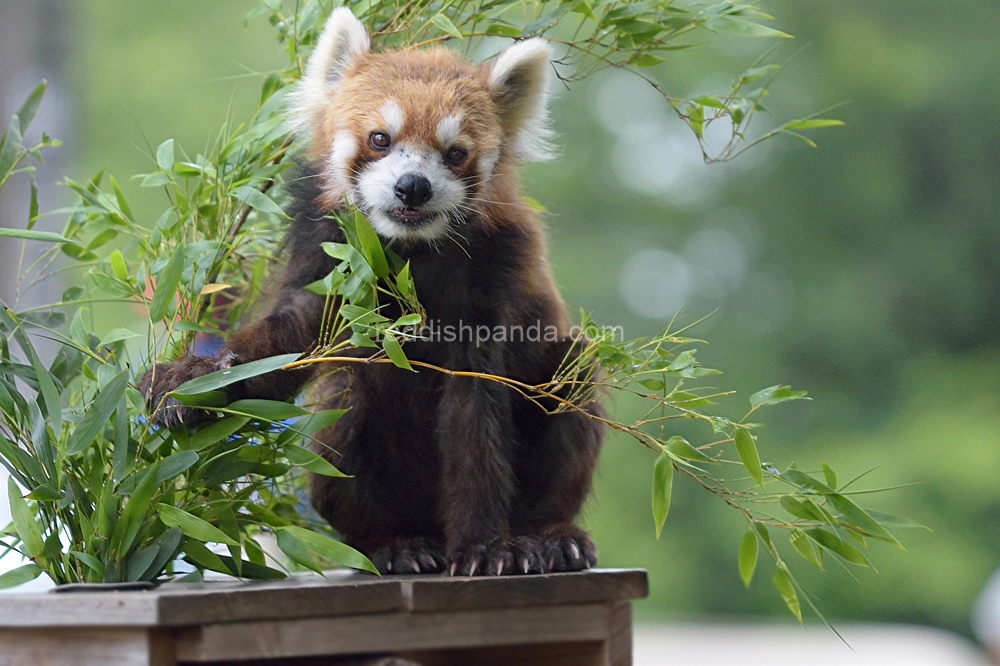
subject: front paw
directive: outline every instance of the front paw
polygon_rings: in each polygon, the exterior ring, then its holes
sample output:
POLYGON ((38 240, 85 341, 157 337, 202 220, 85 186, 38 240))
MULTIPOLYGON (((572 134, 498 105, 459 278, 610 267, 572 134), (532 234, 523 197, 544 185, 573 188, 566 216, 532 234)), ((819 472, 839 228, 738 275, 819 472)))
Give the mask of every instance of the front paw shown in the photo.
POLYGON ((443 547, 433 540, 420 537, 396 538, 390 544, 383 546, 372 552, 370 559, 381 574, 417 574, 438 573, 443 572, 446 564, 443 547))
POLYGON ((544 539, 542 543, 542 554, 547 572, 571 572, 589 569, 596 565, 597 559, 596 547, 587 535, 583 533, 571 534, 553 535, 544 539))
POLYGON ((146 402, 152 423, 167 428, 196 424, 211 419, 210 413, 203 410, 185 406, 168 393, 190 380, 233 365, 226 356, 213 358, 187 356, 168 364, 158 364, 143 376, 139 384, 139 389, 146 402))
POLYGON ((527 537, 519 537, 509 541, 496 540, 487 544, 475 544, 459 548, 450 554, 448 572, 450 576, 503 575, 514 575, 545 573, 541 541, 527 537))

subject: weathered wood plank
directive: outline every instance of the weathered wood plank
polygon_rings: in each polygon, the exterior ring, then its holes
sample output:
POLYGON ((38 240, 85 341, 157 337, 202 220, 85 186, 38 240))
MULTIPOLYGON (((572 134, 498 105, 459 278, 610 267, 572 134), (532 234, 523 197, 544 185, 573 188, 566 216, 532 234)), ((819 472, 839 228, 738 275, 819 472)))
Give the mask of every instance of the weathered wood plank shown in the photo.
POLYGON ((220 581, 195 584, 167 584, 156 590, 124 592, 77 592, 62 594, 5 595, 0 598, 0 627, 70 627, 89 626, 120 627, 166 627, 265 619, 294 618, 387 612, 404 608, 405 597, 400 581, 380 580, 373 576, 334 573, 327 579, 314 575, 293 576, 286 580, 261 582, 220 581))
POLYGON ((180 631, 176 645, 178 662, 190 662, 372 653, 389 651, 541 644, 546 643, 607 642, 609 635, 607 604, 587 604, 554 608, 536 607, 478 610, 466 610, 456 613, 432 612, 415 613, 403 612, 363 616, 217 624, 180 631))
POLYGON ((175 666, 173 647, 169 638, 157 632, 141 629, 0 629, 0 666, 175 666))
POLYGON ((399 655, 425 666, 608 666, 607 655, 604 642, 591 641, 587 642, 493 647, 485 649, 463 649, 405 653, 399 655))
POLYGON ((399 577, 412 587, 409 608, 416 612, 553 605, 583 604, 638 599, 648 596, 648 580, 645 570, 598 569, 584 572, 521 576, 461 578, 434 577, 399 577))
POLYGON ((620 602, 609 605, 609 635, 607 643, 607 663, 611 666, 632 666, 633 647, 632 610, 631 604, 627 602, 620 602))
POLYGON ((219 590, 218 584, 206 583, 201 590, 179 590, 160 588, 157 626, 179 626, 270 619, 287 619, 380 613, 403 610, 407 601, 401 583, 381 580, 371 576, 353 576, 340 579, 325 580, 317 576, 297 578, 278 582, 240 583, 219 590))
POLYGON ((409 608, 418 612, 593 603, 640 598, 647 595, 646 573, 640 570, 596 570, 578 573, 504 577, 452 578, 437 576, 391 576, 380 579, 370 575, 331 572, 328 579, 313 575, 294 576, 286 580, 262 582, 217 581, 194 584, 167 584, 156 590, 125 592, 77 592, 66 594, 3 595, 0 599, 0 627, 166 627, 259 620, 273 620, 390 612, 409 608))
POLYGON ((142 592, 108 592, 104 593, 79 593, 68 595, 45 594, 7 595, 0 597, 0 628, 78 627, 83 626, 128 627, 152 627, 158 624, 158 599, 156 595, 142 592))

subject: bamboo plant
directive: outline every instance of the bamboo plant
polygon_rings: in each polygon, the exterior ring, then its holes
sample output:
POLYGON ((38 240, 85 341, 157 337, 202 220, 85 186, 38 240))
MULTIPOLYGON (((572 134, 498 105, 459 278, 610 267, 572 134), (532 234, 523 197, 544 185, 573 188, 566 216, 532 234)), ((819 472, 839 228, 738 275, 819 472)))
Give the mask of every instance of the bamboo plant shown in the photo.
MULTIPOLYGON (((329 299, 320 343, 307 353, 266 359, 193 380, 172 394, 183 403, 212 410, 218 419, 172 430, 151 427, 147 408, 135 385, 143 370, 189 349, 196 334, 217 335, 238 322, 260 290, 284 223, 284 185, 298 148, 284 121, 284 99, 300 76, 332 3, 318 0, 264 0, 247 18, 269 20, 287 57, 286 69, 263 76, 257 110, 244 124, 224 126, 206 152, 189 154, 169 140, 155 149, 155 170, 136 177, 142 187, 163 190, 165 207, 156 221, 136 218, 118 181, 100 171, 84 184, 66 180, 77 202, 54 213, 67 218, 62 233, 39 231, 36 188, 32 180, 30 218, 24 230, 0 229, 0 235, 50 244, 33 264, 19 269, 21 289, 65 273, 74 278, 57 303, 18 311, 5 305, 0 313, 0 462, 8 471, 12 522, 4 530, 0 545, 30 561, 0 577, 0 587, 11 587, 44 574, 58 584, 196 579, 206 570, 249 579, 282 578, 294 567, 321 571, 333 564, 375 571, 366 557, 338 541, 302 507, 305 474, 343 475, 309 448, 314 434, 340 418, 340 410, 311 411, 306 405, 257 400, 226 404, 218 390, 247 377, 309 364, 389 363, 404 371, 469 374, 407 360, 404 349, 424 317, 408 265, 382 246, 361 212, 347 208, 338 217, 347 242, 323 246, 340 263, 328 277, 308 287, 329 299), (108 303, 134 313, 134 325, 102 332, 91 314, 108 303), (286 559, 283 567, 266 557, 257 537, 272 534, 286 559), (404 316, 391 322, 379 312, 390 299, 403 305, 404 316), (47 363, 35 344, 43 337, 57 348, 47 363)), ((761 551, 774 563, 772 582, 792 613, 801 620, 801 603, 816 609, 791 572, 792 555, 822 569, 826 562, 870 567, 864 548, 870 538, 900 545, 892 531, 912 523, 858 507, 847 485, 824 463, 818 473, 761 462, 758 447, 759 409, 807 396, 780 385, 751 394, 747 414, 737 421, 718 415, 718 404, 734 394, 706 387, 703 378, 720 374, 699 364, 689 329, 670 329, 648 339, 621 341, 581 313, 581 335, 556 376, 541 385, 526 385, 502 376, 476 375, 508 386, 550 412, 581 409, 597 393, 623 394, 645 406, 638 420, 593 416, 651 453, 653 526, 658 537, 668 515, 675 476, 693 481, 744 517, 748 528, 739 545, 739 572, 749 586, 761 551), (671 430, 681 418, 704 424, 702 440, 691 442, 671 430)), ((752 4, 681 5, 672 1, 518 0, 364 0, 347 4, 369 28, 376 48, 414 48, 439 42, 471 54, 485 43, 542 35, 557 48, 556 75, 568 85, 606 67, 626 69, 650 83, 695 135, 707 161, 728 160, 761 140, 788 134, 812 143, 798 132, 840 123, 814 116, 776 124, 748 138, 776 66, 756 62, 722 94, 681 99, 659 87, 648 69, 713 32, 739 39, 785 39, 787 35, 764 24, 770 18, 752 4), (704 138, 707 125, 725 122, 731 140, 711 155, 704 138)), ((29 178, 42 150, 58 143, 47 137, 27 147, 22 140, 42 99, 44 84, 34 91, 0 138, 0 188, 15 173, 29 178)))

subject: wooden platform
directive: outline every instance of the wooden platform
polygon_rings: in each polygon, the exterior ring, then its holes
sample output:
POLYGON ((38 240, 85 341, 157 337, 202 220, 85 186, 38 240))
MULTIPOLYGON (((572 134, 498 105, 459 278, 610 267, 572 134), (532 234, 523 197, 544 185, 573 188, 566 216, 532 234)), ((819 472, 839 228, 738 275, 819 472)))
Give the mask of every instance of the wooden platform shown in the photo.
POLYGON ((197 584, 167 584, 153 591, 52 593, 0 596, 0 666, 168 666, 199 663, 280 665, 303 664, 349 664, 352 655, 396 654, 428 666, 491 665, 627 666, 631 664, 631 600, 647 596, 645 571, 600 569, 586 572, 517 577, 451 578, 436 576, 376 576, 336 572, 326 578, 306 574, 275 583, 208 582, 197 584))

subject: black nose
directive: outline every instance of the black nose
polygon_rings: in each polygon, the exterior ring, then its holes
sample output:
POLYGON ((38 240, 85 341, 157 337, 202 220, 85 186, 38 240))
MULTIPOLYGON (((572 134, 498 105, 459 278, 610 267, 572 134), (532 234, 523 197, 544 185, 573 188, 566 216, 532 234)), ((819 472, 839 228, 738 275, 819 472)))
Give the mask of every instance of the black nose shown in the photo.
POLYGON ((431 199, 432 195, 432 190, 430 181, 425 177, 412 173, 408 173, 399 178, 393 188, 395 196, 407 207, 416 207, 425 203, 431 199))

